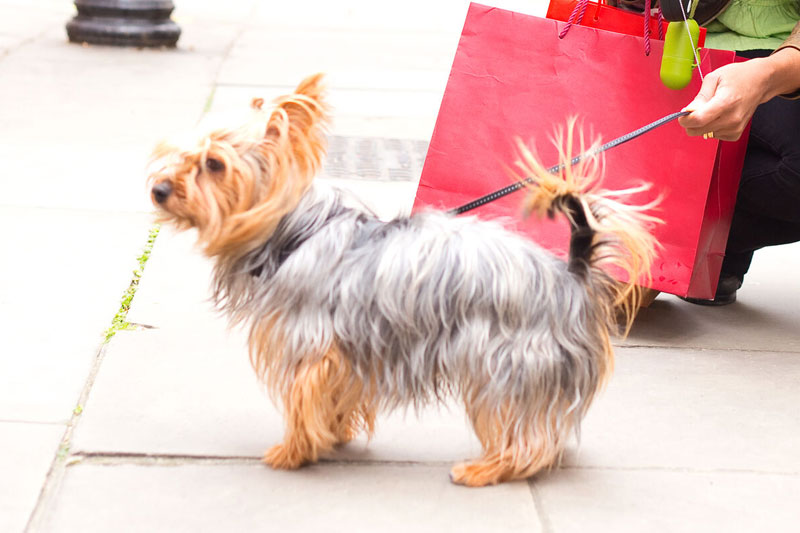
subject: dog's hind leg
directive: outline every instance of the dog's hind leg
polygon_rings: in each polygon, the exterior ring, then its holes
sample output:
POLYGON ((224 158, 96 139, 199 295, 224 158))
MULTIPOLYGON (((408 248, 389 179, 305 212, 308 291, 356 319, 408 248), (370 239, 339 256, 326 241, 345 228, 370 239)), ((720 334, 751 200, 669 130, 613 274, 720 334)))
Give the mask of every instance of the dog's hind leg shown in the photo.
POLYGON ((354 439, 360 431, 364 431, 369 435, 373 434, 376 414, 374 408, 367 402, 363 402, 358 406, 352 410, 338 414, 334 430, 337 437, 337 443, 346 443, 354 439))
POLYGON ((375 417, 364 407, 363 396, 364 387, 352 373, 350 365, 337 349, 331 349, 321 359, 309 364, 303 364, 296 370, 293 382, 283 397, 287 428, 283 442, 266 451, 263 461, 274 468, 295 469, 306 463, 318 461, 320 454, 331 450, 335 444, 351 440, 360 428, 371 431, 375 417))
POLYGON ((548 431, 545 423, 538 424, 537 428, 527 427, 513 416, 514 410, 505 408, 499 410, 471 409, 468 405, 468 410, 475 432, 483 447, 483 455, 477 459, 457 464, 452 468, 450 477, 453 483, 470 486, 484 486, 517 479, 524 479, 549 466, 556 462, 561 452, 559 432, 548 431))

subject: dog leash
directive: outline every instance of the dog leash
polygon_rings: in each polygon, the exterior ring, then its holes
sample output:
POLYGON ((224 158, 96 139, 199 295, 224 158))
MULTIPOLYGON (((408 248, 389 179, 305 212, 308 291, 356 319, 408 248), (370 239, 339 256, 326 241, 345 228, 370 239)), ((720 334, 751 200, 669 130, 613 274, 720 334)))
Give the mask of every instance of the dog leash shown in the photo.
MULTIPOLYGON (((636 130, 626 134, 605 144, 594 150, 588 151, 573 158, 570 164, 572 165, 576 164, 585 158, 590 157, 625 143, 663 125, 668 123, 680 117, 690 114, 690 111, 681 111, 666 116, 636 130)), ((529 177, 521 181, 517 182, 458 207, 448 211, 448 214, 459 215, 501 198, 524 187, 525 185, 533 183, 534 179, 529 177)), ((553 173, 558 172, 564 168, 564 164, 558 164, 548 169, 548 172, 553 173)))

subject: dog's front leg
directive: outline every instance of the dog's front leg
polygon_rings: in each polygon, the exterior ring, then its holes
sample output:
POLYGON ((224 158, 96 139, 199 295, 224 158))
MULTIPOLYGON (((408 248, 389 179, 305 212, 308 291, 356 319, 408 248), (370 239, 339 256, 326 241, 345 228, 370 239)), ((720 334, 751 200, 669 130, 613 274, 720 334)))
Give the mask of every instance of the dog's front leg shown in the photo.
POLYGON ((283 397, 287 429, 282 443, 271 448, 264 455, 264 462, 275 468, 294 469, 311 462, 316 462, 321 454, 331 450, 335 444, 351 440, 360 427, 371 431, 373 416, 363 409, 362 384, 354 379, 349 365, 337 350, 331 348, 324 356, 310 363, 303 363, 296 369, 293 382, 283 397))

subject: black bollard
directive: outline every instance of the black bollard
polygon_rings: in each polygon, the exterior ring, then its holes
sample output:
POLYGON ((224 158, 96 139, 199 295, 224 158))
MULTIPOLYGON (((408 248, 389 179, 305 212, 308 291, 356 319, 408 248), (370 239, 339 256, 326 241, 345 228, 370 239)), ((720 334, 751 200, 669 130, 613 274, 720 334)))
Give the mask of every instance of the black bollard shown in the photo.
POLYGON ((121 46, 150 47, 175 47, 181 31, 175 22, 169 18, 174 8, 172 0, 74 0, 78 13, 66 26, 68 37, 71 42, 121 46))

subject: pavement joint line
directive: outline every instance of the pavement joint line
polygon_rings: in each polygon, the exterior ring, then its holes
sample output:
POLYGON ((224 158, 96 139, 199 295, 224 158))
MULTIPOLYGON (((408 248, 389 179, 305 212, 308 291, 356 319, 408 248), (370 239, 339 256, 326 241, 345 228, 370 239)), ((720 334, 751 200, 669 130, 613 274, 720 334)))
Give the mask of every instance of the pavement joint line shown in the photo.
POLYGON ((53 426, 63 426, 66 422, 65 420, 59 421, 48 421, 26 420, 4 419, 0 419, 0 424, 23 424, 30 425, 53 426))
MULTIPOLYGON (((252 456, 201 455, 181 454, 156 454, 132 452, 79 452, 71 453, 66 462, 66 466, 85 464, 115 465, 174 466, 201 464, 218 465, 222 464, 263 465, 260 457, 252 456)), ((630 467, 587 465, 562 465, 558 469, 573 470, 632 472, 648 472, 685 473, 698 475, 711 474, 724 474, 735 475, 740 474, 793 477, 800 475, 800 471, 777 471, 730 468, 713 468, 709 469, 685 467, 635 466, 630 467)), ((316 464, 330 466, 387 466, 404 467, 427 466, 450 466, 455 461, 439 461, 334 459, 322 458, 316 464)), ((534 484, 536 480, 531 480, 531 489, 535 504, 540 507, 534 484)))
POLYGON ((105 343, 109 343, 118 331, 134 329, 127 320, 127 316, 133 303, 134 298, 138 289, 138 285, 144 273, 145 268, 151 254, 161 228, 160 224, 156 223, 150 227, 146 243, 140 254, 136 259, 138 266, 133 272, 132 278, 122 297, 119 310, 113 318, 111 324, 105 333, 105 343))
POLYGON ((739 347, 713 347, 713 348, 697 346, 676 346, 662 345, 640 344, 619 344, 613 343, 613 347, 617 349, 625 349, 629 348, 636 349, 655 349, 667 351, 681 351, 704 352, 734 352, 747 354, 750 353, 763 353, 786 354, 791 354, 796 355, 800 354, 800 350, 782 349, 743 348, 739 347))
POLYGON ((605 471, 632 472, 661 472, 668 473, 697 474, 701 475, 708 474, 726 474, 731 475, 744 474, 766 476, 774 476, 793 477, 800 476, 800 471, 784 471, 762 470, 741 468, 704 468, 682 467, 654 466, 629 466, 631 467, 617 466, 585 465, 561 465, 559 469, 570 470, 605 471))
POLYGON ((258 3, 252 2, 250 9, 250 17, 245 18, 243 21, 237 23, 239 31, 236 32, 234 37, 226 45, 219 59, 219 63, 211 81, 211 89, 195 125, 199 124, 202 120, 209 112, 213 104, 217 89, 220 85, 219 81, 224 67, 230 56, 235 46, 239 41, 244 33, 244 31, 248 26, 245 21, 252 17, 256 11, 258 3))
POLYGON ((428 466, 441 467, 449 467, 459 460, 448 461, 444 460, 434 461, 423 461, 391 459, 384 460, 372 459, 345 459, 347 458, 337 459, 327 458, 325 459, 320 459, 317 464, 335 466, 354 466, 358 467, 379 466, 406 467, 428 466))
POLYGON ((529 479, 528 482, 529 488, 533 502, 534 508, 540 524, 542 533, 554 533, 555 530, 548 514, 545 510, 543 500, 535 479, 529 479))
POLYGON ((12 54, 18 51, 28 45, 38 40, 49 33, 51 30, 49 28, 41 31, 32 37, 27 38, 20 41, 15 45, 4 50, 0 55, 0 61, 2 61, 8 57, 12 54))
MULTIPOLYGON (((323 174, 314 179, 316 180, 340 182, 352 182, 353 185, 370 184, 380 185, 393 184, 403 184, 405 185, 414 183, 418 183, 419 179, 397 180, 378 180, 367 178, 345 178, 326 175, 323 174)), ((353 192, 354 196, 357 193, 353 192)))
MULTIPOLYGON (((379 87, 369 88, 350 86, 332 86, 331 89, 337 91, 351 91, 377 93, 431 93, 433 92, 440 93, 440 90, 436 90, 416 88, 397 88, 379 87)), ((230 82, 221 82, 215 85, 222 88, 237 88, 279 90, 289 90, 294 89, 295 85, 289 84, 268 84, 252 83, 230 82)), ((371 115, 370 118, 397 118, 394 116, 381 117, 378 115, 371 115)))
POLYGON ((138 330, 142 329, 147 330, 156 329, 160 329, 159 326, 154 325, 135 322, 128 322, 129 326, 131 326, 134 330, 138 330))
MULTIPOLYGON (((247 465, 264 466, 261 457, 253 456, 232 456, 176 454, 158 454, 131 452, 91 452, 79 451, 71 454, 66 462, 67 467, 86 464, 93 464, 113 466, 118 465, 167 466, 198 465, 247 465)), ((452 465, 454 461, 379 460, 338 459, 322 458, 314 464, 329 466, 354 466, 358 467, 373 466, 415 467, 420 466, 439 466, 444 467, 452 465)))
POLYGON ((168 454, 128 453, 122 452, 75 452, 70 457, 67 464, 68 467, 84 464, 115 465, 171 466, 176 466, 198 464, 236 464, 253 465, 260 464, 260 459, 256 457, 240 456, 212 456, 168 454))
POLYGON ((76 405, 66 426, 65 431, 45 479, 35 505, 24 530, 27 533, 38 531, 46 513, 57 495, 65 474, 67 465, 72 459, 70 448, 74 431, 79 422, 90 393, 106 355, 109 342, 116 330, 111 331, 121 315, 123 329, 127 323, 124 319, 136 293, 136 285, 143 274, 146 263, 159 232, 160 226, 156 224, 150 227, 145 247, 137 258, 139 264, 127 289, 123 296, 123 302, 127 299, 128 309, 122 310, 116 314, 112 322, 112 327, 105 332, 105 340, 101 341, 88 375, 80 394, 76 405))
POLYGON ((213 104, 214 99, 216 95, 217 86, 213 85, 207 97, 204 105, 203 110, 197 122, 199 123, 202 119, 202 117, 206 115, 210 110, 213 104))
MULTIPOLYGON (((375 35, 382 36, 388 33, 397 34, 407 34, 411 37, 424 36, 442 36, 450 41, 453 41, 454 50, 457 43, 451 36, 451 32, 444 33, 440 30, 434 29, 420 29, 408 30, 399 28, 370 29, 357 26, 355 27, 346 26, 342 27, 336 27, 329 25, 292 26, 288 25, 279 25, 273 26, 268 23, 261 25, 248 22, 243 22, 243 27, 257 30, 261 32, 268 30, 273 34, 280 33, 295 34, 299 32, 310 33, 342 33, 349 37, 356 32, 363 35, 375 35)), ((459 31, 461 28, 454 28, 453 31, 459 31)))
MULTIPOLYGON (((66 471, 66 466, 70 456, 69 449, 75 428, 79 422, 82 411, 76 407, 73 411, 70 419, 67 423, 65 431, 46 477, 38 498, 27 524, 23 531, 29 533, 39 530, 45 515, 57 495, 66 471)), ((108 345, 107 343, 101 343, 98 351, 78 400, 78 406, 85 405, 102 363, 105 357, 108 345)))
POLYGON ((100 209, 88 207, 76 207, 56 205, 17 204, 4 203, 0 203, 0 209, 14 209, 37 210, 56 212, 56 211, 76 213, 82 213, 124 215, 151 215, 155 216, 155 211, 151 210, 118 210, 100 209))

